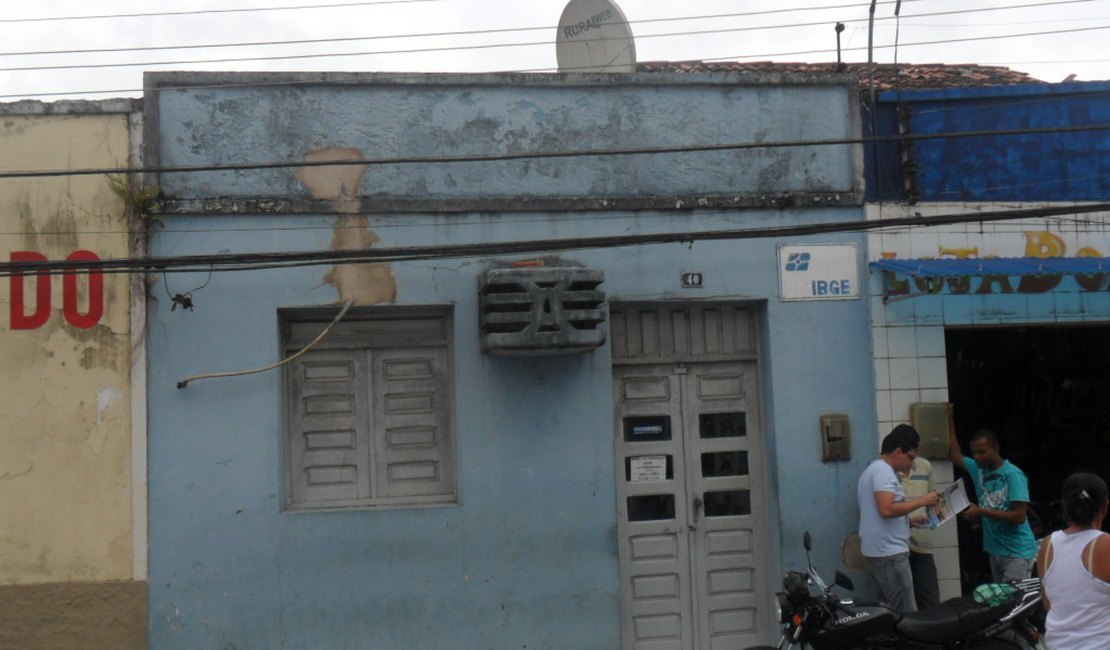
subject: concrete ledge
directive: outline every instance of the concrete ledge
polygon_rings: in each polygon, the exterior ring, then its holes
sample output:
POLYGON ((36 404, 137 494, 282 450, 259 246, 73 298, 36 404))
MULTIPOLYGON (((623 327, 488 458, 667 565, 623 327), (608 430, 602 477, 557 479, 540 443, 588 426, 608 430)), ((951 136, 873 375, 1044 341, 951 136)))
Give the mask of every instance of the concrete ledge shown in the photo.
MULTIPOLYGON (((366 197, 348 200, 347 210, 359 213, 444 213, 545 211, 684 210, 740 208, 857 207, 862 204, 862 194, 854 192, 811 193, 668 196, 621 197, 506 197, 458 198, 366 197)), ((272 214, 295 215, 335 214, 335 201, 290 197, 255 198, 207 197, 203 198, 168 198, 162 201, 162 213, 173 215, 241 214, 246 215, 272 214)))

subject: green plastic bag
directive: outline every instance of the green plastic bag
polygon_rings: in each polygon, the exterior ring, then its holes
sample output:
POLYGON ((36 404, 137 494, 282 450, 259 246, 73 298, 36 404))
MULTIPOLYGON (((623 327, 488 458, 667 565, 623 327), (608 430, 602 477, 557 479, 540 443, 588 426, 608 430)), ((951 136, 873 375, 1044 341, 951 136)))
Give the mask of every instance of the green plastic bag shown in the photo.
POLYGON ((973 592, 973 597, 976 602, 994 607, 1007 603, 1017 590, 1013 585, 1004 583, 988 583, 978 586, 973 592))

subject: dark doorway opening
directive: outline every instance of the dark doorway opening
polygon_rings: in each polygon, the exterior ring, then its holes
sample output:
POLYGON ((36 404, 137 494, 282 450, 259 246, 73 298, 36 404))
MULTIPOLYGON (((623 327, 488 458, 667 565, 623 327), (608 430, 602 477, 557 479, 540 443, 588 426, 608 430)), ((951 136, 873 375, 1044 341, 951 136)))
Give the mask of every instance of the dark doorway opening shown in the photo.
MULTIPOLYGON (((1073 470, 1093 471, 1110 482, 1110 326, 1028 327, 947 329, 946 347, 950 401, 955 405, 956 434, 966 455, 970 433, 985 427, 998 433, 1003 456, 1021 468, 1029 478, 1031 523, 1038 538, 1064 526, 1059 500, 1062 482, 1073 470)), ((961 521, 958 525, 962 579, 965 592, 990 579, 990 571, 982 547, 981 534, 961 521)))

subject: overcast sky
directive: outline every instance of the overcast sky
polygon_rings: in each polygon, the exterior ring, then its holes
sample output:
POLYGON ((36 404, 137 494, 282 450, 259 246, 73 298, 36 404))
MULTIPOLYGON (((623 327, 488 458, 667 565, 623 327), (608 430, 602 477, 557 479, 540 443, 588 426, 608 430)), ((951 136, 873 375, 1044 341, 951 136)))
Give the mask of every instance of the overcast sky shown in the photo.
MULTIPOLYGON (((181 0, 157 2, 133 0, 3 0, 0 11, 0 100, 138 96, 144 70, 298 70, 430 72, 549 71, 555 70, 555 29, 567 0, 234 0, 181 0), (226 11, 242 8, 308 7, 262 11, 226 11), (170 12, 205 12, 176 15, 121 16, 170 12), (121 52, 90 51, 110 48, 132 49, 121 52), (278 45, 232 45, 285 41, 278 45), (486 33, 463 35, 457 32, 478 30, 486 33), (186 49, 134 49, 190 46, 186 49), (287 41, 316 40, 302 45, 287 41), (117 16, 79 19, 75 16, 117 16)), ((973 63, 1009 66, 1045 81, 1058 82, 1073 74, 1080 80, 1110 80, 1110 0, 1000 1, 904 0, 896 22, 894 1, 879 1, 875 14, 874 59, 879 62, 973 63)), ((836 61, 836 21, 846 23, 841 42, 845 62, 867 62, 869 2, 822 0, 618 0, 618 4, 632 24, 638 60, 836 61)))

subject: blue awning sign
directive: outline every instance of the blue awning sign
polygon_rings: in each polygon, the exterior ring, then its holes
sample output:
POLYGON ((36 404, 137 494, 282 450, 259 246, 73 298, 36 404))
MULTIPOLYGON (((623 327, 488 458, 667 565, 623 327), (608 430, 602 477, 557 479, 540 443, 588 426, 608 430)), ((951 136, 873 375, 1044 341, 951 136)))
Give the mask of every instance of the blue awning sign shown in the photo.
POLYGON ((1055 257, 1045 258, 1031 257, 1009 258, 991 258, 927 258, 907 259, 887 258, 870 262, 870 268, 884 272, 884 299, 888 301, 922 295, 943 293, 947 287, 950 294, 1029 293, 1045 293, 1059 286, 1064 276, 1073 276, 1082 291, 1098 291, 1107 289, 1107 278, 1110 273, 1110 257, 1055 257), (908 276, 918 291, 910 291, 910 281, 898 276, 908 276), (972 287, 971 278, 981 278, 977 288, 972 287), (1019 278, 1015 288, 1010 278, 1019 278))
POLYGON ((1015 276, 1065 274, 1089 274, 1110 272, 1110 258, 1102 257, 1075 257, 1041 258, 1021 257, 1023 258, 929 259, 925 258, 913 259, 881 259, 871 263, 871 268, 919 277, 952 277, 998 275, 1015 276))

